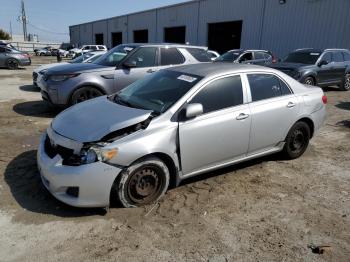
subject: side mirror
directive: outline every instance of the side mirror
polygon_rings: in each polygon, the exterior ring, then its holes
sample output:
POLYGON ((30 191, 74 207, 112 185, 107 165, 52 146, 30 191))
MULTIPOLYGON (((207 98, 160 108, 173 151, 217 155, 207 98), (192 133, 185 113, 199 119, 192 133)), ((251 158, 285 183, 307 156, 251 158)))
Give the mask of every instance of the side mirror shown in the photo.
POLYGON ((189 119, 194 118, 200 115, 204 112, 202 104, 196 103, 192 103, 194 104, 188 104, 185 110, 186 118, 189 119))
POLYGON ((319 67, 324 66, 322 65, 327 65, 328 63, 329 62, 325 60, 321 60, 318 64, 319 67))
POLYGON ((137 67, 136 61, 125 61, 122 65, 123 67, 128 69, 137 67))

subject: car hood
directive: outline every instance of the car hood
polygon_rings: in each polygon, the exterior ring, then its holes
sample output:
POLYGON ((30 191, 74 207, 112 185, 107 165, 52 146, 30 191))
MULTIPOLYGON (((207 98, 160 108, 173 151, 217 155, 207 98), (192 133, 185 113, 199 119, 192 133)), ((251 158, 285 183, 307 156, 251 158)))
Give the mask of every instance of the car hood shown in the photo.
POLYGON ((290 63, 282 62, 280 63, 279 63, 268 65, 272 68, 283 70, 292 70, 296 71, 302 68, 304 68, 309 66, 311 65, 299 63, 290 63))
POLYGON ((55 132, 65 137, 82 143, 99 141, 104 137, 112 132, 134 125, 146 120, 151 115, 152 111, 132 108, 120 105, 109 100, 105 95, 76 105, 60 113, 52 122, 52 127, 55 132))
POLYGON ((107 69, 111 67, 102 66, 97 64, 91 63, 77 63, 75 64, 67 64, 59 66, 53 67, 55 68, 50 68, 47 73, 48 75, 59 74, 79 73, 85 72, 87 71, 91 72, 92 71, 97 71, 107 69))
POLYGON ((57 66, 66 65, 70 63, 67 62, 62 62, 58 63, 54 63, 41 65, 33 71, 35 72, 39 72, 43 70, 49 69, 57 66))

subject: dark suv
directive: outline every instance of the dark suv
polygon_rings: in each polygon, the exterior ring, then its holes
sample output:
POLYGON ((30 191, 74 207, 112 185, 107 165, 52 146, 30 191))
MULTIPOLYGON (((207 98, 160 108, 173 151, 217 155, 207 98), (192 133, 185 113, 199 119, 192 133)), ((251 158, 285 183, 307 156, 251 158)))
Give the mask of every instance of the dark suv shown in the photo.
POLYGON ((215 61, 220 62, 242 63, 246 64, 250 64, 265 65, 277 62, 277 61, 276 57, 272 54, 272 52, 265 50, 250 50, 234 49, 236 50, 231 50, 225 53, 216 59, 215 61))
POLYGON ((276 69, 278 69, 299 81, 300 82, 310 85, 327 86, 335 85, 339 86, 342 90, 346 91, 350 90, 350 51, 346 49, 328 49, 324 50, 310 49, 299 49, 292 52, 281 62, 270 66, 276 69))

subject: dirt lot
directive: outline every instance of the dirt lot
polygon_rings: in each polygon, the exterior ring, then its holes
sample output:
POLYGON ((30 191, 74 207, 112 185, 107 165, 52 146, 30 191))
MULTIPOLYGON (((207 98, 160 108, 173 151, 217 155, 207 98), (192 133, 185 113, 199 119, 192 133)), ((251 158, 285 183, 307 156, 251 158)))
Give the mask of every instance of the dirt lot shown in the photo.
POLYGON ((329 99, 327 123, 318 136, 313 139, 309 148, 302 158, 292 161, 283 161, 277 155, 217 171, 183 183, 180 187, 170 190, 158 204, 144 208, 126 209, 115 207, 108 209, 80 209, 69 207, 55 200, 41 185, 36 164, 36 150, 40 136, 57 113, 43 103, 38 90, 31 85, 31 71, 40 63, 49 62, 52 58, 33 58, 33 65, 22 70, 12 71, 0 68, 0 254, 0 261, 150 261, 350 261, 350 92, 338 91, 335 87, 325 90, 329 99), (310 243, 330 246, 327 252, 321 255, 312 253, 308 247, 310 243))

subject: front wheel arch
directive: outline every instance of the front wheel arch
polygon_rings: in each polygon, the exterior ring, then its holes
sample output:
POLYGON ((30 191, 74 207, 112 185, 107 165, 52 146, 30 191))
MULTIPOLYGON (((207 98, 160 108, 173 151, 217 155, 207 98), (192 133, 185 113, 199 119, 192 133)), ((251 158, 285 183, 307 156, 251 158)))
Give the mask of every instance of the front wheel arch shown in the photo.
POLYGON ((87 87, 94 88, 101 92, 104 96, 105 95, 107 94, 105 90, 101 87, 97 85, 89 84, 84 84, 79 86, 73 90, 71 92, 69 95, 69 100, 68 98, 67 104, 72 105, 72 102, 73 94, 80 89, 87 87))
POLYGON ((313 82, 316 87, 317 83, 318 85, 317 80, 315 75, 306 75, 305 77, 304 75, 303 83, 305 83, 305 80, 308 78, 312 78, 313 82))

